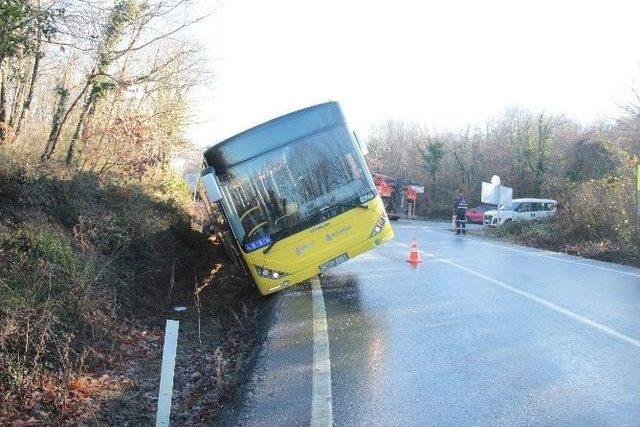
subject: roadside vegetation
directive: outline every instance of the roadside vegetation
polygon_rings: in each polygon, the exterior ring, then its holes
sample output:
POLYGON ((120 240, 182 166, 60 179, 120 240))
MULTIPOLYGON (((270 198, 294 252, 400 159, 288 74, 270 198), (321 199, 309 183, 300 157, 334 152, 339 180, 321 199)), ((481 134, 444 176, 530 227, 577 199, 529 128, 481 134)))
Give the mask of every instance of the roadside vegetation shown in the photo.
POLYGON ((240 379, 258 343, 261 320, 268 312, 268 304, 258 298, 232 265, 228 265, 216 241, 207 240, 200 232, 203 216, 183 178, 171 166, 172 157, 184 158, 188 149, 184 135, 188 116, 190 91, 209 79, 188 29, 200 20, 190 0, 46 1, 16 0, 0 2, 0 249, 0 424, 152 424, 158 387, 164 319, 177 314, 170 309, 181 304, 188 309, 182 316, 174 392, 174 424, 192 424, 212 417, 240 379))
MULTIPOLYGON (((604 261, 632 265, 640 268, 640 243, 637 237, 637 230, 634 238, 625 240, 618 240, 608 237, 584 239, 573 234, 567 233, 561 224, 563 220, 553 221, 546 220, 533 222, 511 222, 497 228, 486 228, 481 231, 471 231, 482 236, 498 238, 503 240, 558 252, 562 252, 604 261)), ((592 231, 590 226, 588 232, 592 231)))
POLYGON ((232 265, 228 266, 220 248, 196 230, 202 225, 201 212, 192 206, 189 191, 181 177, 170 171, 156 171, 141 180, 128 181, 116 180, 50 163, 43 169, 41 162, 18 157, 15 153, 0 148, 0 338, 0 423, 32 422, 49 423, 104 421, 117 424, 129 422, 151 423, 155 412, 164 322, 177 304, 188 307, 182 321, 174 404, 176 420, 190 423, 214 414, 240 378, 258 341, 260 318, 269 312, 232 265))
POLYGON ((501 176, 503 184, 514 189, 514 197, 532 197, 556 199, 559 203, 557 216, 553 221, 533 224, 514 224, 494 230, 486 230, 485 234, 523 243, 610 261, 640 265, 640 221, 636 214, 636 167, 640 162, 640 95, 632 90, 630 103, 621 107, 619 117, 588 125, 580 124, 565 116, 558 116, 516 108, 509 108, 480 128, 467 128, 459 132, 436 132, 414 123, 391 121, 374 129, 369 142, 369 163, 371 170, 425 185, 425 194, 420 196, 416 205, 416 215, 430 218, 451 219, 452 202, 457 190, 461 189, 472 208, 480 203, 481 181, 488 182, 494 174, 501 176))

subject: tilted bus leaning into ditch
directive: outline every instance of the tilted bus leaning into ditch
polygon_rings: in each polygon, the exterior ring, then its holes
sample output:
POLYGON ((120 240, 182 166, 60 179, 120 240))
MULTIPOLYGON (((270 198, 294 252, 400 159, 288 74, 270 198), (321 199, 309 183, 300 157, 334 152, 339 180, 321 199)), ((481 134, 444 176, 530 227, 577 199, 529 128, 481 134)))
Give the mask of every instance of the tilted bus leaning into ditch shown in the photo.
POLYGON ((394 238, 385 210, 363 158, 363 147, 349 130, 339 105, 333 101, 294 112, 252 128, 207 149, 204 155, 204 166, 199 184, 199 190, 213 220, 213 231, 222 241, 229 255, 249 272, 259 292, 266 295, 303 281, 394 238))

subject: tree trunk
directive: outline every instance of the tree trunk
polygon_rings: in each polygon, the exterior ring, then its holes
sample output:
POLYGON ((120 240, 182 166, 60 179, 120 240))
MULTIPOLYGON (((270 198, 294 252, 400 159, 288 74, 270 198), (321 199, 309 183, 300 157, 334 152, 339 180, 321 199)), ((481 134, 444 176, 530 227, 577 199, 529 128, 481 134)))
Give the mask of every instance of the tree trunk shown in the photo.
POLYGON ((16 73, 14 92, 12 98, 11 96, 12 102, 11 108, 7 107, 8 114, 8 118, 7 120, 9 127, 13 127, 17 114, 18 114, 19 106, 22 101, 24 94, 25 90, 25 86, 24 81, 27 76, 23 75, 23 71, 24 66, 20 66, 16 73))
POLYGON ((69 145, 65 162, 67 165, 71 165, 76 155, 76 146, 80 138, 87 115, 92 107, 95 99, 95 96, 92 90, 92 92, 86 99, 81 112, 72 138, 69 145))
POLYGON ((0 56, 0 145, 2 145, 6 142, 8 129, 6 121, 7 115, 6 107, 7 101, 7 77, 4 64, 4 58, 0 56))
POLYGON ((93 98, 84 119, 84 123, 81 131, 79 141, 82 144, 78 144, 75 156, 79 162, 83 155, 83 151, 87 142, 88 142, 89 136, 87 133, 88 125, 92 122, 95 115, 96 110, 99 104, 101 97, 97 95, 93 94, 93 98))
POLYGON ((24 102, 17 121, 15 126, 15 130, 13 138, 14 142, 18 136, 25 117, 30 108, 33 97, 34 88, 37 79, 39 66, 42 53, 39 48, 40 46, 40 41, 38 44, 38 48, 35 55, 29 87, 27 96, 24 102))
MULTIPOLYGON (((75 99, 72 103, 68 110, 64 114, 55 128, 52 128, 47 145, 41 157, 42 161, 50 159, 53 153, 58 142, 60 137, 61 131, 67 120, 71 112, 79 101, 84 95, 86 91, 90 85, 90 81, 88 81, 80 93, 75 99)), ((62 90, 66 90, 62 85, 62 90)), ((55 114, 54 117, 55 120, 55 114)))
POLYGON ((52 120, 52 126, 48 140, 44 151, 41 157, 41 160, 49 160, 55 149, 61 129, 64 122, 64 116, 65 106, 69 93, 63 85, 58 86, 58 99, 52 120))

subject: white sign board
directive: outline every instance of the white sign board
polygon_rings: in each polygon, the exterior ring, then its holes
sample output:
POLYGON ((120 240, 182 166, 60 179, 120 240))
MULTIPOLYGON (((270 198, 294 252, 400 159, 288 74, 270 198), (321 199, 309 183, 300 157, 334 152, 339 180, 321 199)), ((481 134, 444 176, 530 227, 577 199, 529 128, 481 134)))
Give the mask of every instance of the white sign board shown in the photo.
POLYGON ((498 185, 494 185, 489 183, 484 182, 482 183, 481 202, 484 203, 499 205, 503 205, 511 202, 513 195, 513 188, 498 185))
POLYGON ((413 185, 408 187, 412 188, 416 193, 421 194, 425 192, 424 186, 413 185))

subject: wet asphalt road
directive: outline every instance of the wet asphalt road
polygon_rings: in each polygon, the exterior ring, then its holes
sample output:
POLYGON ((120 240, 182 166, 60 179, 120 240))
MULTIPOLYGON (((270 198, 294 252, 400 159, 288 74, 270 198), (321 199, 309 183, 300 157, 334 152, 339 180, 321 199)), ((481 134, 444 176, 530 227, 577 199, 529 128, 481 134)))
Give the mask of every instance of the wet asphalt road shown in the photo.
MULTIPOLYGON (((455 237, 444 223, 400 222, 395 224, 396 240, 333 269, 322 277, 330 357, 331 422, 336 425, 511 425, 640 426, 640 270, 466 236, 455 237), (424 261, 415 268, 406 262, 411 237, 417 237, 424 261)), ((313 393, 314 331, 312 294, 307 284, 279 295, 274 319, 251 378, 234 401, 226 407, 215 423, 241 425, 310 425, 313 393)))

